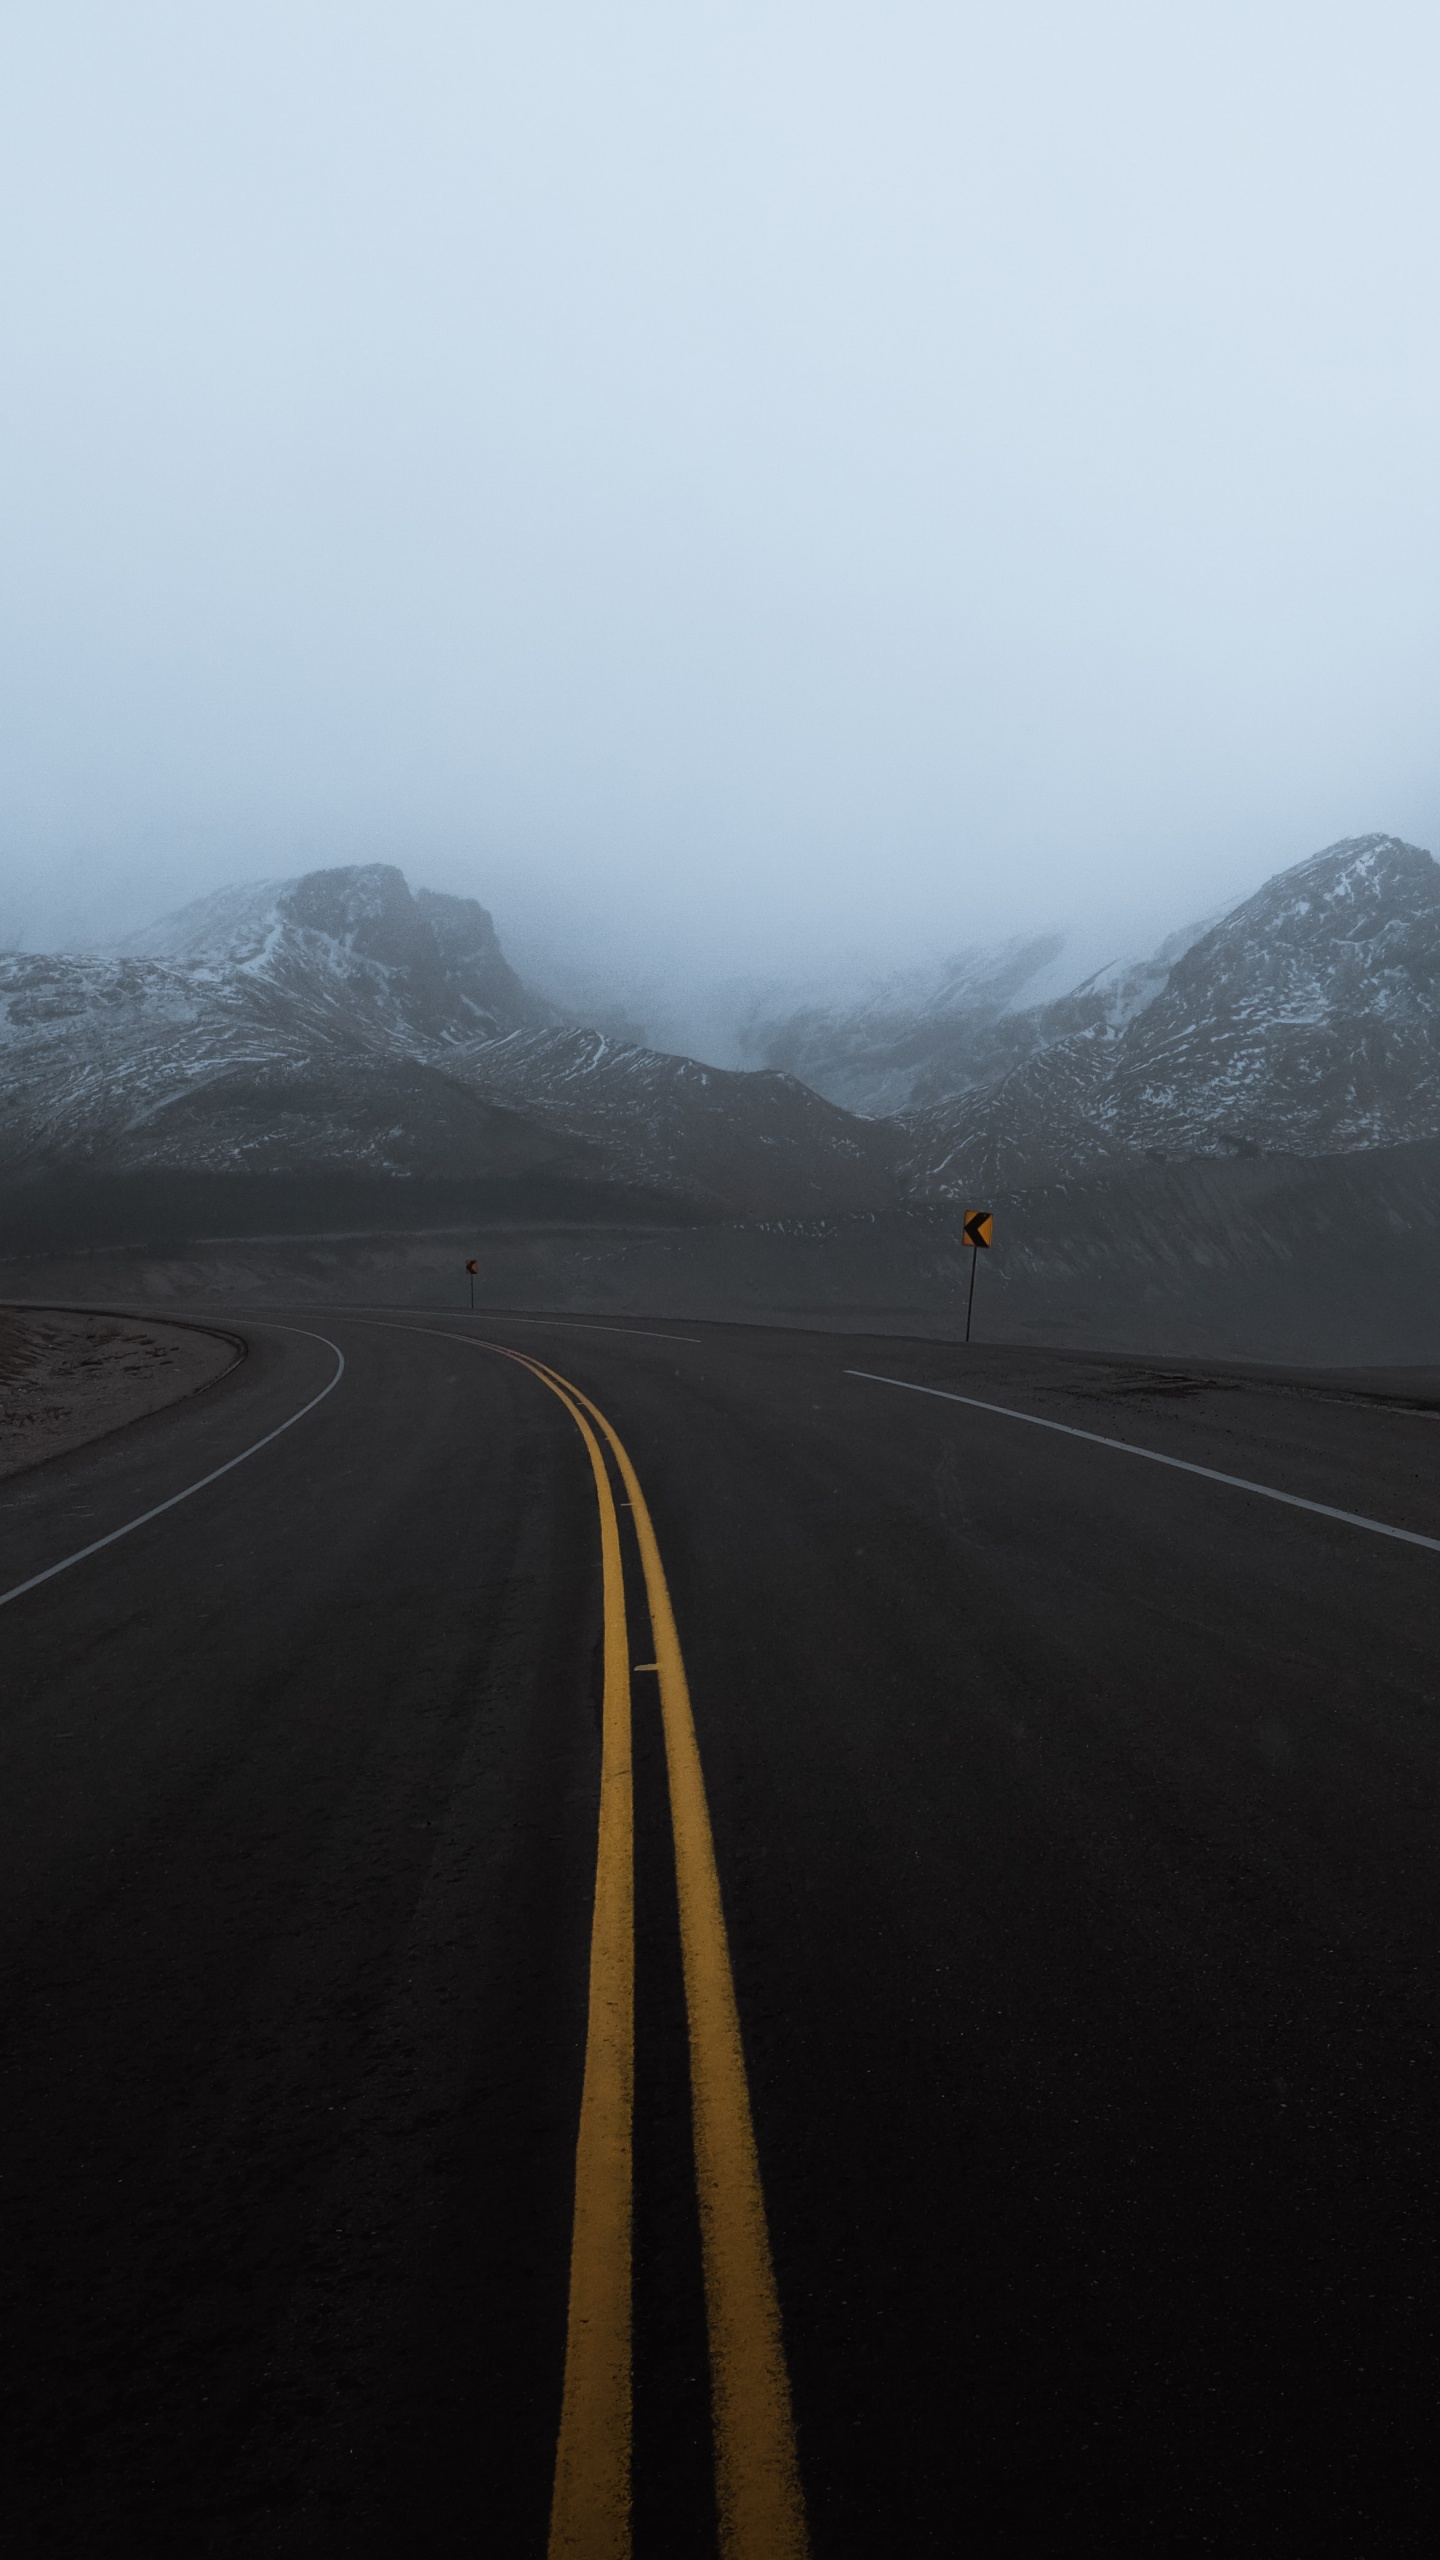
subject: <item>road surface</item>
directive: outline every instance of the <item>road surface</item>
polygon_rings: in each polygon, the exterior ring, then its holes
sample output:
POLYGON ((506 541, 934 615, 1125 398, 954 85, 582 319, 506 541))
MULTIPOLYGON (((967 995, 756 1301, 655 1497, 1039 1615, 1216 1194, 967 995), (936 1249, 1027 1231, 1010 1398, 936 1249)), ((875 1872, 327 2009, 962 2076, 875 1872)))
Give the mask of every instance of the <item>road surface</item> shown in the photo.
POLYGON ((1434 2521, 1440 1420, 1428 1404, 1288 1379, 1057 1354, 684 1324, 227 1309, 249 1356, 203 1394, 0 1487, 5 2172, 5 2549, 234 2555, 634 2552, 636 2560, 943 2553, 1419 2552, 1434 2521))

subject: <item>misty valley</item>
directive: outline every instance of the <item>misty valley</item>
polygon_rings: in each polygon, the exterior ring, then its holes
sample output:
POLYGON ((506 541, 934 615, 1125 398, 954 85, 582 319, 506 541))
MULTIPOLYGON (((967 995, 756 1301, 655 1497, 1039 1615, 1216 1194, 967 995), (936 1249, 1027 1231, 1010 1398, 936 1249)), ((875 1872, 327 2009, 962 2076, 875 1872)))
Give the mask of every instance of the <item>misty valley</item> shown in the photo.
POLYGON ((414 889, 392 865, 342 867, 206 898, 111 952, 0 959, 4 1245, 14 1294, 123 1293, 332 1294, 343 1272, 363 1294, 452 1303, 467 1241, 482 1253, 482 1295, 516 1307, 726 1312, 943 1331, 966 1276, 959 1218, 977 1198, 998 1204, 980 1321, 992 1337, 1308 1359, 1420 1361, 1436 1355, 1434 1178, 1440 1159, 1440 869, 1424 850, 1377 835, 1332 846, 1146 961, 1117 964, 1058 998, 1026 1004, 1027 983, 1055 965, 1060 937, 1040 937, 948 965, 927 987, 737 1024, 746 1070, 670 1055, 572 1022, 508 966, 490 915, 474 901, 414 889))

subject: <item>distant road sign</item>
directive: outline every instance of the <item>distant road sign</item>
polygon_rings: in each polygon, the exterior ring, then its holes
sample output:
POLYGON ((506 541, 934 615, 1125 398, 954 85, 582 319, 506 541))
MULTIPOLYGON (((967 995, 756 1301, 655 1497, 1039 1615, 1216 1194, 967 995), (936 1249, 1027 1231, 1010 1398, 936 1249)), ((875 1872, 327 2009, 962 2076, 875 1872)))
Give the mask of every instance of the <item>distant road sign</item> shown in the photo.
POLYGON ((963 1238, 965 1243, 976 1248, 990 1248, 992 1241, 993 1213, 987 1209, 977 1209, 965 1212, 963 1223, 963 1238))
POLYGON ((474 1259, 469 1259, 466 1263, 465 1267, 468 1273, 473 1276, 478 1272, 478 1261, 474 1259))

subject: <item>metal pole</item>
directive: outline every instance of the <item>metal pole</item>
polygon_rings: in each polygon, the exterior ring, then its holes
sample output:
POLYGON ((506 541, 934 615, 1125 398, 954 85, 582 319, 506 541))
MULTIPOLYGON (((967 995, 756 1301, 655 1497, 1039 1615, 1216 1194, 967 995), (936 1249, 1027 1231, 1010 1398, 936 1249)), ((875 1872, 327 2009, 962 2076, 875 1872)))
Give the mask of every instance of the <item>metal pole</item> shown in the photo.
POLYGON ((972 1245, 972 1268, 967 1303, 967 1312, 964 1338, 967 1345, 970 1341, 976 1273, 977 1272, 979 1245, 972 1245))
POLYGON ((470 1311, 474 1312, 475 1300, 475 1278, 473 1272, 469 1277, 469 1291, 470 1311))

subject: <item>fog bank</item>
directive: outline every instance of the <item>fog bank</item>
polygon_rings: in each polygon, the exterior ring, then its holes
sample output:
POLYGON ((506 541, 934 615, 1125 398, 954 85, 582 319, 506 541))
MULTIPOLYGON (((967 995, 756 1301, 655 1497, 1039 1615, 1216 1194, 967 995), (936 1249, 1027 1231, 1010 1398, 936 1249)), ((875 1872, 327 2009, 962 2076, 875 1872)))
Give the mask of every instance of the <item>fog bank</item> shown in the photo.
POLYGON ((221 883, 369 858, 485 900, 522 965, 676 981, 890 967, 1051 922, 1136 950, 1335 838, 1383 827, 1422 844, 1440 838, 1436 621, 1440 20, 1420 5, 1019 0, 1014 8, 780 0, 507 9, 470 0, 251 0, 243 7, 56 0, 0 31, 0 203, 6 248, 0 450, 1 935, 30 943, 103 937, 221 883))

